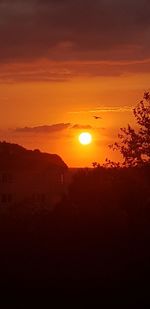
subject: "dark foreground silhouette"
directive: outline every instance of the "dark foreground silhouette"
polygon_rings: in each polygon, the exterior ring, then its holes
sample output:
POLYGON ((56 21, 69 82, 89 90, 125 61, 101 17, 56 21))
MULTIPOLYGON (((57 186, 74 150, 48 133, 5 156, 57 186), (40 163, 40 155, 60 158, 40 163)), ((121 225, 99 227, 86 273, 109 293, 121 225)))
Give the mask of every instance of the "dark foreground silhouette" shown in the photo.
POLYGON ((0 259, 1 271, 0 282, 4 289, 29 289, 42 291, 48 289, 50 295, 73 294, 76 298, 78 294, 86 295, 86 299, 92 295, 97 296, 107 303, 111 302, 134 303, 138 302, 142 304, 149 303, 150 252, 150 166, 138 168, 108 168, 96 168, 92 170, 82 170, 75 175, 66 195, 53 211, 40 209, 30 212, 30 205, 22 205, 1 213, 0 218, 0 238, 1 248, 0 259))

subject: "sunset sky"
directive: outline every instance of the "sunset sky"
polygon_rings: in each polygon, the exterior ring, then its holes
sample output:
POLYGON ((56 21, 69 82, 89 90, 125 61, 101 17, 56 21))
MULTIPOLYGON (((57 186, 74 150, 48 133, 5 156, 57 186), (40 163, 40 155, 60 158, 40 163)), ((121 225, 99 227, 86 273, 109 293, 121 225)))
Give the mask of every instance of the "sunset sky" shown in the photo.
POLYGON ((0 0, 0 131, 0 139, 20 144, 30 149, 38 148, 43 151, 59 154, 69 166, 91 166, 93 161, 103 162, 107 157, 113 160, 118 160, 120 155, 110 152, 108 145, 116 141, 119 128, 125 126, 129 123, 134 124, 132 109, 141 99, 144 91, 150 89, 150 0, 144 0, 15 0, 0 0), (79 145, 78 134, 85 131, 91 132, 94 141, 88 146, 79 145), (102 119, 94 119, 94 115, 102 117, 102 119))

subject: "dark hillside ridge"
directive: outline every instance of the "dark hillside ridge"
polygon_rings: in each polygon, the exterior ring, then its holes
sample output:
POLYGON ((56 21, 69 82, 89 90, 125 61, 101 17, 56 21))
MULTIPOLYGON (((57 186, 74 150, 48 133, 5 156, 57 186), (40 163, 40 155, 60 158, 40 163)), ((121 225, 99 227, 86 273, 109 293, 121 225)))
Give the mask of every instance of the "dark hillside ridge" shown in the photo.
POLYGON ((29 169, 33 170, 40 169, 40 165, 43 168, 49 169, 47 168, 54 169, 52 168, 61 170, 60 169, 64 170, 65 168, 67 171, 67 166, 63 160, 62 161, 61 157, 55 154, 44 153, 37 149, 35 150, 28 150, 21 146, 17 144, 10 143, 3 141, 5 142, 0 142, 0 170, 23 169, 29 169))

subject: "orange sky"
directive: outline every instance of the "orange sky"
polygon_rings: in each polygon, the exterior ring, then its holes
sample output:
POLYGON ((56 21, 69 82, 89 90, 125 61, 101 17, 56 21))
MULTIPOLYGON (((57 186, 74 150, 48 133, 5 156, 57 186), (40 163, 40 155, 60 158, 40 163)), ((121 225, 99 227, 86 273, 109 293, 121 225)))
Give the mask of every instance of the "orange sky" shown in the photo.
POLYGON ((1 68, 0 73, 0 139, 18 143, 28 148, 38 148, 44 151, 59 154, 69 166, 91 166, 93 161, 103 162, 106 157, 115 160, 121 159, 118 154, 110 152, 108 145, 116 141, 119 128, 125 126, 129 123, 134 124, 132 109, 141 99, 145 90, 149 90, 150 70, 149 47, 150 21, 149 22, 150 3, 146 0, 139 0, 135 1, 123 0, 120 4, 117 0, 81 1, 66 0, 62 2, 52 0, 48 1, 44 0, 18 1, 2 0, 0 4, 0 32, 1 38, 0 61, 1 68), (88 146, 81 146, 77 140, 78 134, 83 131, 90 131, 93 136, 93 143, 88 146), (92 115, 100 115, 103 119, 95 120, 92 115))
POLYGON ((148 89, 148 74, 132 75, 112 77, 92 77, 72 78, 71 80, 63 82, 31 82, 3 84, 0 87, 0 100, 3 107, 0 114, 1 132, 1 139, 5 139, 9 141, 19 143, 28 148, 39 148, 43 151, 47 151, 53 153, 59 153, 69 166, 90 166, 93 161, 103 162, 107 156, 113 159, 119 159, 115 153, 111 154, 108 145, 117 139, 117 135, 119 128, 133 122, 132 107, 136 105, 142 96, 144 89, 148 89), (93 135, 93 144, 85 147, 78 145, 77 136, 82 131, 90 131, 93 135), (25 130, 16 131, 15 128, 25 128, 41 127, 37 133, 33 128, 30 133, 25 130), (62 124, 58 130, 51 130, 52 124, 62 124), (100 115, 103 119, 95 120, 92 115, 100 115), (48 126, 43 133, 43 126, 48 126), (63 127, 64 124, 69 126, 63 127))

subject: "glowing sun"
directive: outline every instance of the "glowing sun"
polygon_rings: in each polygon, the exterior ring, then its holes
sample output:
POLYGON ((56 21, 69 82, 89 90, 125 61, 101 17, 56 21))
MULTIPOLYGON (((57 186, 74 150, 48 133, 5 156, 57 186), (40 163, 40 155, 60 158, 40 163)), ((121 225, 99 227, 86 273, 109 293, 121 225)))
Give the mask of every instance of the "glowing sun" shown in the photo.
POLYGON ((82 145, 86 145, 91 144, 92 140, 92 135, 88 132, 84 132, 80 134, 79 137, 79 141, 82 145))

